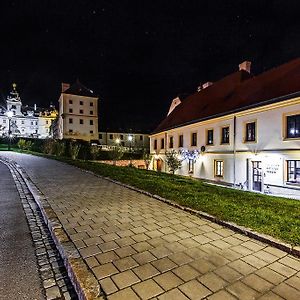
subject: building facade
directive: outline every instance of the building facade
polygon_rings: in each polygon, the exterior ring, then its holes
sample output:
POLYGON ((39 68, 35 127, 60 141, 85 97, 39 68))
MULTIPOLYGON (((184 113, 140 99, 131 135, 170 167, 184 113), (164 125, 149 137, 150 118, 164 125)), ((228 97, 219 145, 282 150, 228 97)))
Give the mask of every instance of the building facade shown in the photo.
POLYGON ((16 84, 13 84, 12 90, 7 98, 5 107, 2 107, 0 111, 0 135, 4 137, 9 135, 9 131, 12 136, 20 137, 39 138, 48 138, 52 137, 51 126, 53 120, 57 117, 57 113, 56 108, 52 106, 48 109, 39 108, 35 105, 31 107, 27 105, 23 106, 20 96, 16 89, 16 84), (8 112, 10 112, 12 116, 8 117, 9 116, 8 112))
POLYGON ((99 132, 99 139, 100 145, 109 147, 119 145, 123 147, 137 149, 141 150, 144 149, 149 150, 150 144, 149 134, 138 133, 114 132, 99 132))
POLYGON ((98 97, 89 89, 84 86, 78 81, 72 85, 64 83, 62 85, 62 91, 59 100, 59 116, 58 123, 57 138, 62 139, 66 138, 69 139, 77 139, 89 141, 98 140, 98 97))
POLYGON ((204 86, 196 93, 177 103, 166 117, 150 137, 151 152, 153 156, 152 169, 168 172, 165 153, 174 149, 182 163, 178 174, 205 179, 209 181, 238 187, 247 190, 291 197, 300 198, 300 58, 286 64, 257 76, 252 76, 250 72, 250 62, 245 62, 239 66, 239 71, 228 76, 217 82, 204 86))

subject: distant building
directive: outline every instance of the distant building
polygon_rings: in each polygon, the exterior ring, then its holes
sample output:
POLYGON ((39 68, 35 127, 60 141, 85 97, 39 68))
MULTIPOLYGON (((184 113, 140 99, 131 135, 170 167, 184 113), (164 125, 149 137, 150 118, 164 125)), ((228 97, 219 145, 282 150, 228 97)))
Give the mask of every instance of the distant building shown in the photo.
POLYGON ((239 70, 214 83, 208 83, 201 86, 197 92, 182 100, 174 99, 167 116, 150 136, 153 158, 152 169, 160 171, 168 171, 166 160, 166 151, 175 151, 182 164, 178 174, 202 178, 210 181, 239 187, 247 190, 296 197, 300 197, 300 100, 300 58, 290 62, 256 76, 252 75, 250 71, 251 62, 245 62, 239 65, 239 70))
POLYGON ((62 89, 59 101, 59 118, 57 124, 57 128, 54 129, 56 137, 60 139, 77 139, 89 141, 94 140, 98 140, 98 98, 94 93, 94 92, 83 85, 78 80, 72 85, 62 82, 62 89))
POLYGON ((31 107, 27 105, 23 106, 19 94, 16 89, 16 84, 13 84, 13 88, 6 100, 6 106, 0 109, 0 136, 7 136, 9 133, 9 120, 7 112, 11 112, 12 116, 10 120, 10 131, 11 135, 18 137, 45 138, 52 137, 51 126, 52 122, 57 116, 57 112, 55 107, 51 106, 47 109, 40 108, 35 105, 31 107))
POLYGON ((99 132, 99 139, 100 145, 109 147, 119 145, 128 148, 132 147, 134 149, 149 149, 150 145, 150 143, 149 134, 139 133, 117 132, 99 132))

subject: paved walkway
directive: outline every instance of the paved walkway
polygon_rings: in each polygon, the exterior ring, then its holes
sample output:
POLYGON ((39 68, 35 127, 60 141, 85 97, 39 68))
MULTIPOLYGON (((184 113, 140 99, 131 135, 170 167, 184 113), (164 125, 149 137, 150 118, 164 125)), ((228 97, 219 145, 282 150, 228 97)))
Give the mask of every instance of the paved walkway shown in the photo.
POLYGON ((42 283, 39 276, 34 247, 16 186, 8 168, 4 164, 0 163, 0 225, 0 299, 9 299, 24 300, 43 299, 45 298, 42 292, 42 283))
POLYGON ((110 299, 208 299, 212 300, 219 299, 265 299, 300 299, 300 260, 279 250, 173 207, 154 199, 59 162, 22 154, 0 153, 14 159, 23 167, 36 185, 46 196, 59 217, 61 222, 110 299))

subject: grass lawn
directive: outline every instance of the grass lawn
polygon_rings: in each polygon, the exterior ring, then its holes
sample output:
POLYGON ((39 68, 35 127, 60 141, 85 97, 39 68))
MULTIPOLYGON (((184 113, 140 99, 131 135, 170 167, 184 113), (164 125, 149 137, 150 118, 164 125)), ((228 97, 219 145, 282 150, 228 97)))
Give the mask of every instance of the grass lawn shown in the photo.
POLYGON ((50 157, 93 172, 100 175, 108 177, 174 201, 182 205, 206 212, 220 219, 232 222, 272 236, 294 245, 300 245, 300 201, 237 190, 207 184, 202 181, 175 175, 126 167, 119 167, 93 162, 54 157, 50 157))

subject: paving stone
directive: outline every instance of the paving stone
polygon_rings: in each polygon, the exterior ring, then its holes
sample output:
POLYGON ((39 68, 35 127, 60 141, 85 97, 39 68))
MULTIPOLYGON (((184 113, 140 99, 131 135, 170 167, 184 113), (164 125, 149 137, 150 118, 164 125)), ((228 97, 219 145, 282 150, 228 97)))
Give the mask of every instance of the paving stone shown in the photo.
POLYGON ((300 270, 300 260, 290 256, 285 256, 285 257, 280 259, 278 262, 287 266, 296 270, 300 270))
POLYGON ((292 300, 299 300, 300 298, 300 291, 290 286, 285 283, 280 283, 282 284, 277 285, 272 291, 280 296, 285 299, 292 300))
POLYGON ((170 271, 160 275, 153 278, 165 291, 167 291, 178 286, 184 282, 178 277, 170 271))
POLYGON ((101 265, 96 267, 92 269, 97 279, 101 279, 115 274, 119 272, 116 268, 112 263, 106 263, 108 264, 101 265))
POLYGON ((109 262, 111 262, 115 260, 118 260, 119 258, 119 256, 114 252, 116 251, 111 251, 103 253, 102 253, 95 256, 97 260, 100 264, 105 264, 109 262))
POLYGON ((152 265, 158 270, 163 273, 164 272, 168 271, 178 266, 168 258, 165 257, 165 258, 160 259, 152 262, 152 265))
POLYGON ((177 288, 165 293, 158 297, 159 300, 171 300, 169 299, 176 300, 190 300, 177 288))
POLYGON ((159 295, 160 294, 164 292, 164 291, 153 279, 149 279, 133 286, 133 290, 143 299, 149 299, 159 295))
POLYGON ((257 270, 257 269, 252 266, 241 260, 236 260, 236 261, 229 263, 228 266, 234 269, 240 273, 244 275, 248 275, 248 274, 252 273, 257 270))
POLYGON ((156 260, 156 257, 153 255, 148 251, 144 251, 144 252, 139 253, 132 256, 136 262, 140 265, 143 265, 149 262, 156 260))
POLYGON ((133 300, 138 300, 140 299, 134 292, 131 288, 127 288, 120 291, 109 296, 108 295, 108 300, 126 300, 124 299, 133 300))
POLYGON ((131 269, 138 266, 139 264, 131 257, 127 257, 117 260, 114 261, 114 264, 121 272, 126 270, 131 269))
POLYGON ((133 269, 133 270, 141 280, 143 280, 148 279, 157 275, 161 273, 154 267, 150 264, 146 264, 144 265, 143 265, 133 269))
POLYGON ((221 277, 225 280, 231 283, 243 277, 241 274, 228 266, 224 266, 215 270, 215 273, 221 277))
POLYGON ((227 287, 227 290, 239 299, 247 300, 251 300, 255 299, 259 295, 258 292, 252 289, 240 281, 238 281, 227 287))
POLYGON ((269 268, 270 267, 267 267, 260 269, 255 272, 258 275, 262 278, 263 278, 271 283, 275 285, 279 284, 281 282, 286 279, 286 277, 269 268))
POLYGON ((168 256, 169 260, 170 259, 179 266, 186 264, 194 260, 189 256, 183 252, 178 252, 180 253, 175 253, 168 256))
POLYGON ((286 283, 295 288, 298 290, 300 290, 300 278, 296 276, 294 276, 290 278, 285 281, 285 283, 286 283))
POLYGON ((172 251, 168 249, 169 248, 163 246, 159 246, 159 247, 154 248, 149 251, 157 258, 161 258, 169 255, 172 254, 172 251))
POLYGON ((130 286, 134 284, 139 282, 140 280, 131 270, 127 270, 127 271, 119 273, 119 274, 112 276, 112 279, 119 289, 122 289, 130 286))
POLYGON ((231 294, 224 290, 221 290, 216 293, 215 293, 207 298, 209 300, 236 300, 236 297, 235 297, 231 294))
POLYGON ((199 277, 196 279, 212 291, 215 292, 225 287, 228 283, 219 276, 212 272, 208 273, 206 273, 206 274, 199 277))
POLYGON ((177 268, 173 269, 173 272, 185 282, 189 281, 195 278, 201 274, 197 271, 197 270, 193 268, 189 265, 184 265, 177 268))
POLYGON ((120 258, 124 258, 125 257, 130 256, 137 253, 135 249, 134 249, 130 246, 126 246, 115 250, 115 252, 120 258))
POLYGON ((211 291, 208 289, 206 287, 196 280, 192 280, 178 287, 188 298, 192 299, 202 299, 206 297, 211 294, 211 291))
POLYGON ((297 272, 292 268, 288 267, 278 262, 275 262, 271 264, 270 263, 269 268, 270 268, 280 274, 284 276, 289 277, 295 274, 297 272))
POLYGON ((201 259, 194 260, 194 261, 189 264, 195 269, 202 274, 204 274, 211 271, 215 269, 215 266, 213 264, 206 260, 201 258, 201 259))
POLYGON ((102 252, 95 244, 94 246, 90 246, 85 248, 80 249, 79 251, 80 253, 84 258, 96 255, 97 254, 102 252))
POLYGON ((269 290, 273 287, 273 285, 267 281, 255 274, 250 274, 250 275, 242 279, 243 283, 244 283, 253 289, 261 293, 264 293, 269 290))
POLYGON ((284 300, 284 299, 271 291, 268 292, 261 297, 257 298, 260 300, 284 300))
POLYGON ((50 300, 57 299, 61 298, 61 294, 59 288, 57 286, 53 286, 46 289, 46 294, 47 300, 50 300))

